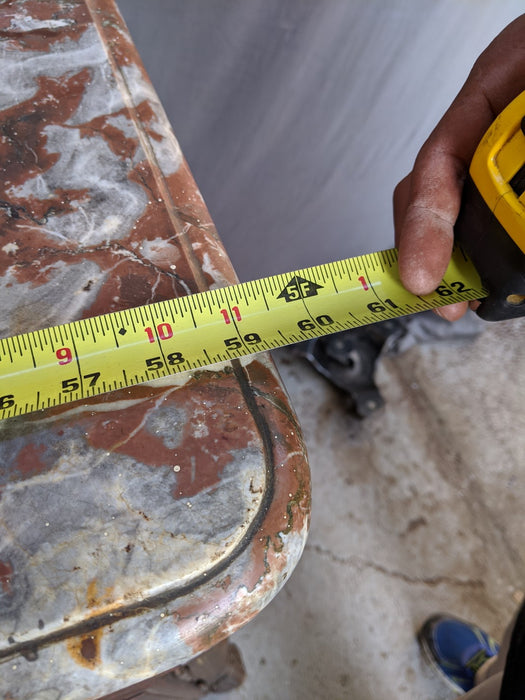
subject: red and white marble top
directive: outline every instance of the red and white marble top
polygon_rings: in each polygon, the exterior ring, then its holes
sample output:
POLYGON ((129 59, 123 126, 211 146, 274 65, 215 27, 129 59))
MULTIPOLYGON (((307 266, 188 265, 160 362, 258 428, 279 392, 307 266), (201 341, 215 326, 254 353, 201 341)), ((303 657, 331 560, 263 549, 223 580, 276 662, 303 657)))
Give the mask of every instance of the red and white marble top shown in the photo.
MULTIPOLYGON (((0 422, 0 696, 8 700, 59 700, 97 698, 186 662, 247 622, 276 594, 302 553, 308 522, 310 498, 309 470, 299 428, 271 359, 262 355, 0 422)), ((2 337, 236 282, 235 274, 113 0, 12 0, 0 4, 0 330, 2 337)))

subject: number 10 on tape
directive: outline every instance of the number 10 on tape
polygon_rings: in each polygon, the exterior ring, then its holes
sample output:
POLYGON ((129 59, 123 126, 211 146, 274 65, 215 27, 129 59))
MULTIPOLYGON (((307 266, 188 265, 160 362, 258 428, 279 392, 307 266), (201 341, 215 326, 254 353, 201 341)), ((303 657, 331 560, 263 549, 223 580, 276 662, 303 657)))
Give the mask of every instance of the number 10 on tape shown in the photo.
POLYGON ((6 418, 79 400, 172 374, 191 370, 330 333, 418 312, 460 301, 480 299, 487 294, 474 267, 460 248, 456 247, 445 277, 435 293, 422 297, 407 293, 399 279, 396 250, 392 249, 227 287, 29 332, 0 340, 0 418, 6 418))

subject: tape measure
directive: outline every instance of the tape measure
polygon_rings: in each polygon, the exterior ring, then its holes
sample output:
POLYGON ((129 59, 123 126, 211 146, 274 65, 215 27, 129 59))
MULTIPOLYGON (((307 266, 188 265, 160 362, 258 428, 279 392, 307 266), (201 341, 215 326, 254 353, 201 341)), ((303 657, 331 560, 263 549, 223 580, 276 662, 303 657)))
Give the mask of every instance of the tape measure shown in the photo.
POLYGON ((483 138, 472 161, 455 232, 458 241, 444 279, 433 294, 419 297, 406 292, 399 279, 397 251, 392 249, 166 301, 69 323, 0 340, 0 418, 7 418, 95 396, 155 379, 321 336, 462 301, 483 299, 477 313, 488 321, 525 315, 525 92, 518 96, 496 119, 483 138))
POLYGON ((399 280, 397 251, 392 249, 169 300, 85 319, 0 340, 0 418, 7 418, 87 398, 173 374, 188 371, 327 334, 430 309, 456 302, 483 298, 487 294, 473 265, 460 247, 456 247, 443 281, 434 293, 421 297, 408 293, 399 280))

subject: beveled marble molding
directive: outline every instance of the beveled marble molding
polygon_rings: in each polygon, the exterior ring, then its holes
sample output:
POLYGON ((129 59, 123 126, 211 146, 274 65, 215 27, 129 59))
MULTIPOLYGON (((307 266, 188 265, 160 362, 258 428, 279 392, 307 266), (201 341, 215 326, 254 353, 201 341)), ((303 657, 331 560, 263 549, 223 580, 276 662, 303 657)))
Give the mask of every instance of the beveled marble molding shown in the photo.
MULTIPOLYGON (((309 517, 310 480, 303 442, 286 394, 269 357, 261 355, 0 423, 0 696, 6 700, 61 700, 97 698, 186 662, 244 624, 271 600, 296 564, 303 549, 309 517)), ((0 320, 2 337, 235 282, 236 277, 115 4, 110 0, 15 0, 0 3, 0 320)))

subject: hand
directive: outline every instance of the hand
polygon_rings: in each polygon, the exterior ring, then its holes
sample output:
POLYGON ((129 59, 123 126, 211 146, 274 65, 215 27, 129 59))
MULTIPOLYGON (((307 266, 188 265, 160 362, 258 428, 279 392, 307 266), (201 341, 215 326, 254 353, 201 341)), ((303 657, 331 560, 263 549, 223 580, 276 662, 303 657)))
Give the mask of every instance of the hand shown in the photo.
MULTIPOLYGON (((394 223, 399 256, 400 277, 405 287, 414 294, 423 295, 432 292, 442 279, 450 259, 453 243, 453 229, 460 207, 463 184, 473 155, 480 140, 494 119, 512 99, 525 89, 525 14, 504 29, 478 58, 465 84, 418 154, 412 172, 398 184, 394 193, 394 223)), ((467 310, 468 302, 444 306, 436 313, 450 321, 460 318, 467 310)))

